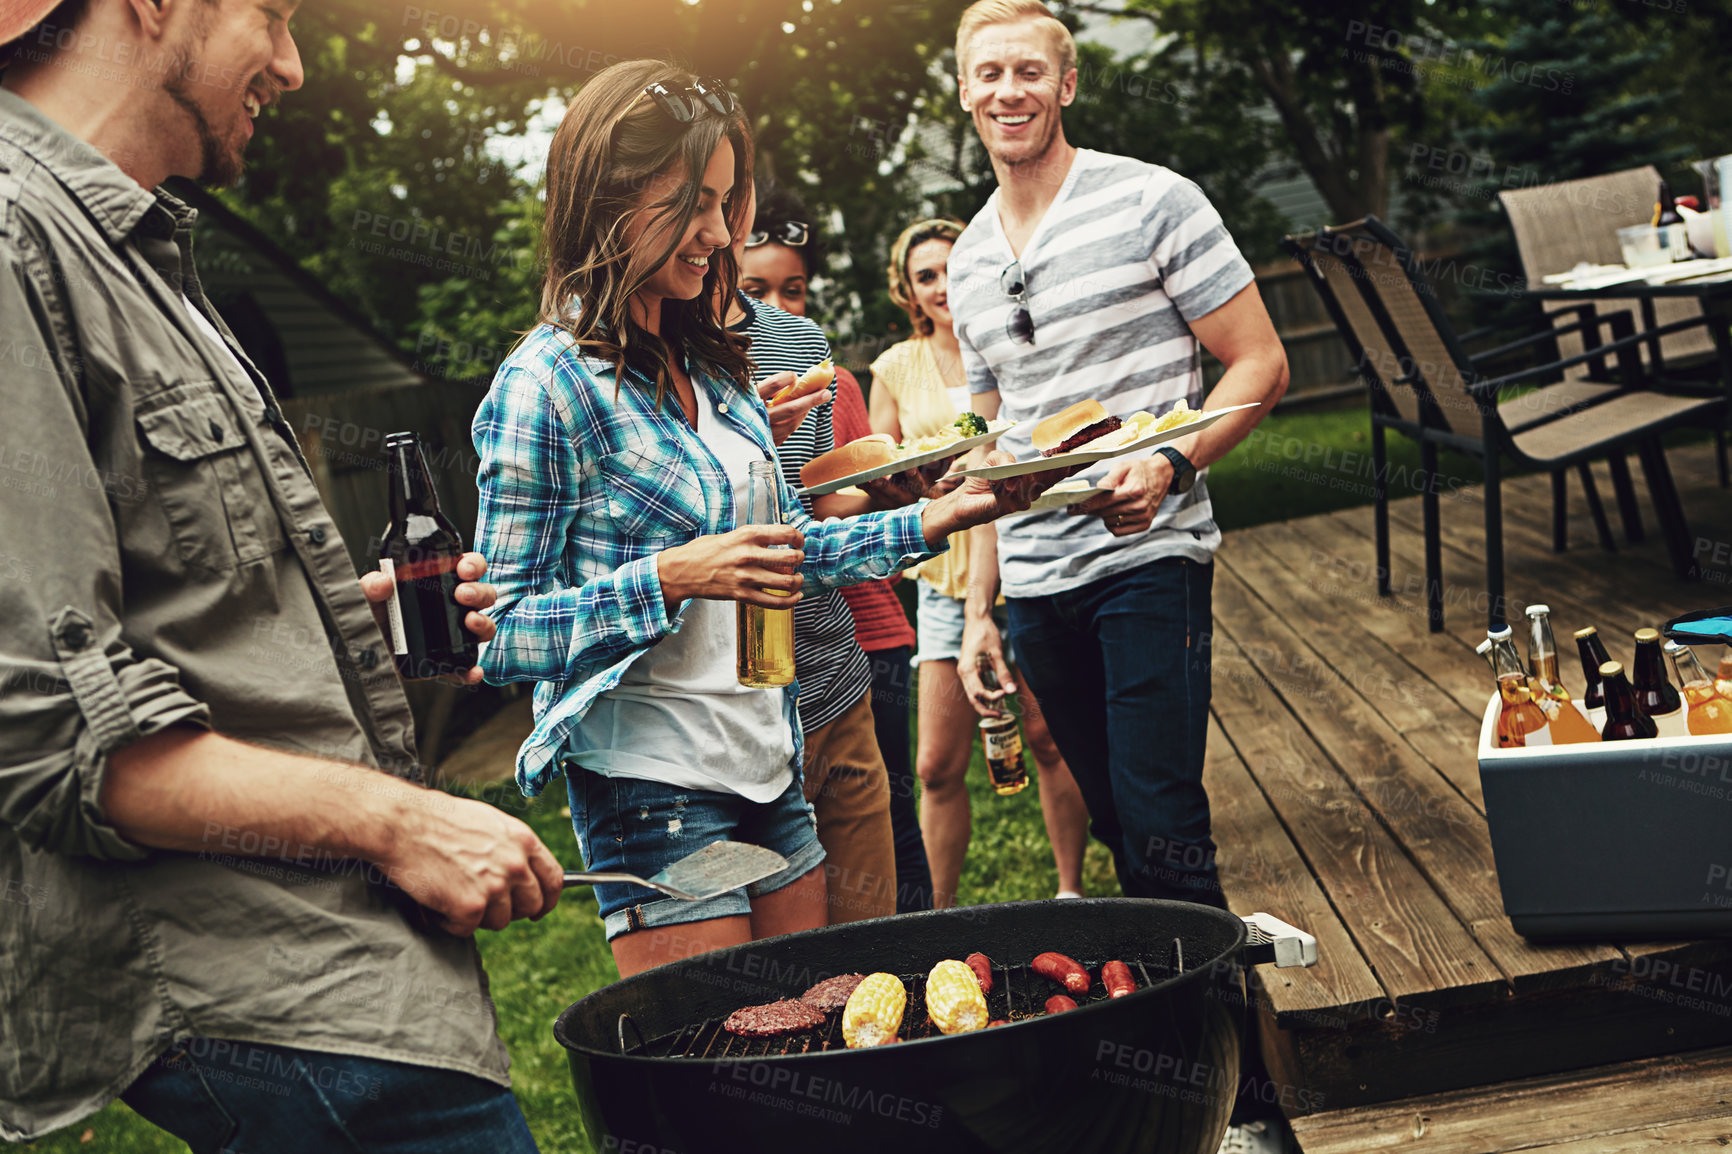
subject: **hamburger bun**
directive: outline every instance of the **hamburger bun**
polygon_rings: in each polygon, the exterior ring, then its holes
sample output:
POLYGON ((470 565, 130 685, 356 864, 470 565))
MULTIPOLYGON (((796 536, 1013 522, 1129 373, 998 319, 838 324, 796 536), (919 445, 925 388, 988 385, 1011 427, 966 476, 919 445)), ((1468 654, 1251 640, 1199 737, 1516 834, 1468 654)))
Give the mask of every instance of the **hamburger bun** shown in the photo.
POLYGON ((891 464, 896 458, 896 443, 888 434, 873 434, 856 440, 817 456, 803 466, 800 473, 802 485, 808 488, 819 486, 849 475, 891 464))
POLYGON ((1103 421, 1109 416, 1101 403, 1091 398, 1073 404, 1054 416, 1044 419, 1036 425, 1032 433, 1032 442, 1035 449, 1043 453, 1053 448, 1090 425, 1103 421))
POLYGON ((832 360, 827 358, 798 377, 794 384, 786 387, 776 393, 769 402, 769 408, 805 396, 820 389, 827 388, 834 381, 834 369, 832 360))

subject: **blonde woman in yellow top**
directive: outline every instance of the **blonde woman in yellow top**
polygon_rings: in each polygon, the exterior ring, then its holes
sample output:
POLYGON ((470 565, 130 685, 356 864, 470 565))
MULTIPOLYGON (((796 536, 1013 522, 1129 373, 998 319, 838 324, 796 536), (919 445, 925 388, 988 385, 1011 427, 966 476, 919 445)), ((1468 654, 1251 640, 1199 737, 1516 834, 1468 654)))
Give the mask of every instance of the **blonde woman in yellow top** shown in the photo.
MULTIPOLYGON (((979 717, 965 698, 957 672, 969 561, 967 533, 950 538, 950 551, 908 572, 917 577, 918 650, 913 659, 919 675, 917 771, 923 787, 919 820, 932 874, 935 906, 953 906, 971 830, 971 811, 965 780, 979 717)), ((946 261, 963 224, 952 219, 931 219, 908 226, 895 241, 888 275, 891 298, 909 313, 916 335, 885 350, 872 365, 870 416, 873 431, 906 440, 945 430, 971 406, 947 298, 946 261)), ((1040 801, 1057 868, 1059 897, 1080 897, 1088 817, 1082 797, 1026 685, 1019 685, 1024 737, 1036 763, 1040 801)))

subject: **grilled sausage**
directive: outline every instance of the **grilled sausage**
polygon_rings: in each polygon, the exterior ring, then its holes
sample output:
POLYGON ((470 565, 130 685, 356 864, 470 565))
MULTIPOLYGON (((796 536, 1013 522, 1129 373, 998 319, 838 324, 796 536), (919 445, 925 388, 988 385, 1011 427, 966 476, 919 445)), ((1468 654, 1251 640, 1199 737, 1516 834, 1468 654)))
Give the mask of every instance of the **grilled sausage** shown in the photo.
POLYGON ((1031 967, 1035 972, 1062 983, 1071 994, 1083 994, 1089 990, 1091 981, 1087 970, 1073 959, 1055 952, 1045 952, 1032 959, 1031 967))
POLYGON ((1103 964, 1101 971, 1101 980, 1110 998, 1119 998, 1135 991, 1138 987, 1128 964, 1114 959, 1103 964))
POLYGON ((1065 995, 1054 995, 1045 1002, 1045 1010, 1048 1015, 1076 1009, 1078 1004, 1071 998, 1065 995))
POLYGON ((979 983, 983 995, 990 994, 993 983, 991 962, 984 953, 977 952, 970 954, 964 961, 973 971, 979 983))

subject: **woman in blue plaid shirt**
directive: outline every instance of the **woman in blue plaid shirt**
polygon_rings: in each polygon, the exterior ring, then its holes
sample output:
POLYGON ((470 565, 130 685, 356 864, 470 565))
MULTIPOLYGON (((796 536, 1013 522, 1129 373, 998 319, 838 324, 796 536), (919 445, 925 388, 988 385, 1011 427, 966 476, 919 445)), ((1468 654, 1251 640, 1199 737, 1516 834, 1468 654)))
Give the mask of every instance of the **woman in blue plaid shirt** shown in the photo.
MULTIPOLYGON (((657 61, 629 61, 603 71, 573 100, 549 150, 541 321, 502 364, 474 422, 481 494, 476 548, 491 561, 498 634, 481 655, 488 681, 535 681, 535 728, 517 756, 518 784, 533 796, 563 767, 577 836, 587 868, 647 875, 721 837, 767 845, 789 860, 788 869, 747 889, 702 902, 674 902, 637 885, 597 885, 596 897, 622 976, 686 955, 825 923, 824 857, 798 779, 801 751, 793 690, 745 688, 735 677, 734 601, 786 609, 808 580, 821 591, 889 574, 944 549, 948 535, 1025 506, 1051 476, 996 490, 976 480, 933 502, 845 521, 817 522, 797 512, 785 524, 736 527, 735 498, 752 462, 775 459, 767 412, 753 387, 745 354, 718 324, 711 302, 733 296, 738 271, 728 242, 744 220, 752 145, 745 117, 726 88, 657 61)), ((783 508, 801 508, 784 483, 783 508)))

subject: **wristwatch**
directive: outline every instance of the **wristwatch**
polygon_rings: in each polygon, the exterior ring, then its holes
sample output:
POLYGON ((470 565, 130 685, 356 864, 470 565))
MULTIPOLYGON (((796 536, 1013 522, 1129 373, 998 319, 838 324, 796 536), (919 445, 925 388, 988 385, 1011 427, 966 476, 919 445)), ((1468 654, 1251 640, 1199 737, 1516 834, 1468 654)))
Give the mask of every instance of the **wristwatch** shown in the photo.
POLYGON ((1178 450, 1170 446, 1160 446, 1155 452, 1166 457, 1172 465, 1174 477, 1169 489, 1171 493, 1184 494, 1193 487, 1197 472, 1193 464, 1178 450))

